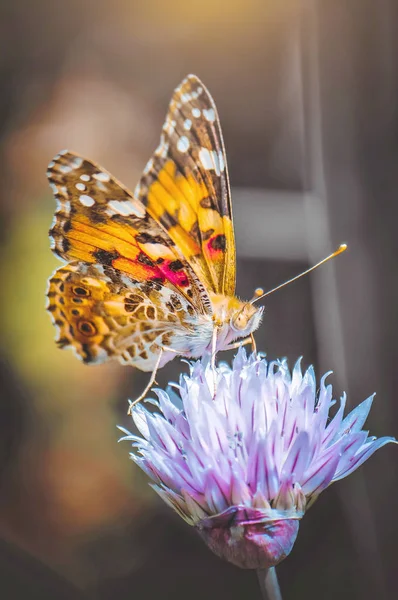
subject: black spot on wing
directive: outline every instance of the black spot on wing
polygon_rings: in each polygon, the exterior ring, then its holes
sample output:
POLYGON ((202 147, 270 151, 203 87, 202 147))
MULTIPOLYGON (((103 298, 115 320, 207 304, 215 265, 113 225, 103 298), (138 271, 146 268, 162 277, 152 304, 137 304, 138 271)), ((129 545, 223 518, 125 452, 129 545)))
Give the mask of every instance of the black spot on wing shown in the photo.
POLYGON ((224 234, 220 234, 216 236, 210 241, 210 247, 214 250, 220 250, 224 251, 226 248, 226 238, 224 234))
POLYGON ((72 291, 75 294, 78 296, 89 296, 90 294, 88 290, 80 286, 75 286, 72 291))
POLYGON ((170 239, 160 235, 152 235, 147 232, 140 232, 136 237, 136 242, 143 244, 161 244, 167 246, 173 246, 174 244, 170 239))
POLYGON ((202 238, 203 241, 207 241, 213 234, 215 229, 211 228, 207 230, 202 232, 201 234, 202 238))
POLYGON ((71 245, 68 239, 67 238, 63 238, 61 243, 62 247, 62 251, 65 253, 67 253, 69 250, 71 246, 71 245))
POLYGON ((210 197, 205 197, 207 198, 203 198, 200 202, 200 205, 202 208, 215 210, 218 211, 218 208, 214 199, 210 197))
POLYGON ((95 224, 104 224, 108 221, 108 217, 106 215, 102 214, 98 211, 95 211, 90 213, 90 221, 95 224))
POLYGON ((83 359, 83 361, 86 365, 94 360, 94 357, 90 349, 90 345, 88 344, 82 344, 81 347, 83 359))
POLYGON ((184 266, 182 262, 181 261, 177 259, 169 263, 169 269, 174 272, 181 270, 184 266))
POLYGON ((153 267, 155 265, 154 261, 149 258, 148 256, 143 253, 140 253, 137 260, 142 264, 153 267))
POLYGON ((93 257, 101 264, 108 266, 112 266, 113 261, 118 258, 119 258, 120 254, 116 251, 108 251, 101 249, 99 249, 93 253, 93 257))

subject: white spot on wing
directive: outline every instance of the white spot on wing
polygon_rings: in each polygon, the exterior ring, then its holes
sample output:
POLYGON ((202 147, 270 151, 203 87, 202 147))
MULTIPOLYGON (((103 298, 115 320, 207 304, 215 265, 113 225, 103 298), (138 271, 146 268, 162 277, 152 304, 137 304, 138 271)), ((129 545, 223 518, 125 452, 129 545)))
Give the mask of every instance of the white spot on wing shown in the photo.
POLYGON ((83 181, 88 182, 90 180, 90 176, 88 174, 84 174, 80 176, 80 179, 83 181))
MULTIPOLYGON (((58 164, 57 168, 58 168, 59 172, 66 174, 72 171, 73 170, 81 167, 83 160, 79 157, 73 157, 69 162, 68 164, 58 164)), ((63 151, 64 153, 67 151, 63 151)))
POLYGON ((189 140, 186 136, 183 136, 179 138, 177 142, 177 148, 179 151, 184 153, 185 152, 188 150, 190 145, 189 140))
POLYGON ((105 185, 101 181, 97 181, 96 186, 97 189, 102 191, 105 192, 107 191, 107 189, 105 185))
POLYGON ((121 275, 120 278, 123 284, 127 287, 131 288, 132 286, 132 282, 130 278, 125 275, 121 275))
POLYGON ((82 204, 87 207, 90 207, 94 205, 95 204, 95 200, 90 196, 86 195, 82 194, 84 195, 80 195, 79 199, 81 203, 82 204))
POLYGON ((174 132, 176 125, 176 121, 171 119, 167 118, 164 124, 163 129, 168 135, 170 135, 174 132))
POLYGON ((123 201, 116 200, 112 200, 108 202, 108 208, 107 213, 111 215, 114 214, 118 214, 122 216, 127 216, 134 215, 143 218, 145 215, 145 211, 144 207, 141 203, 137 202, 133 202, 129 200, 123 201))
POLYGON ((192 121, 190 119, 186 119, 184 122, 183 126, 186 131, 188 131, 190 130, 192 125, 192 121))
POLYGON ((209 108, 211 109, 205 109, 203 110, 203 114, 207 121, 212 122, 216 121, 215 120, 215 112, 213 108, 209 108))
POLYGON ((66 174, 70 173, 74 168, 74 167, 68 164, 69 165, 58 165, 58 169, 61 173, 66 174))
POLYGON ((225 168, 225 165, 223 153, 220 149, 219 153, 219 157, 220 171, 223 172, 225 168))
POLYGON ((151 158, 146 165, 143 171, 144 174, 147 174, 152 170, 153 166, 153 159, 151 158))
POLYGON ((75 185, 76 189, 78 189, 80 191, 84 191, 86 190, 86 186, 82 183, 78 183, 76 184, 75 185))
POLYGON ((169 144, 165 142, 162 135, 161 141, 159 145, 155 151, 155 153, 159 156, 166 159, 169 148, 169 144))
POLYGON ((192 111, 192 115, 197 118, 199 118, 201 114, 201 111, 197 108, 193 108, 192 111))
POLYGON ((73 168, 80 168, 83 162, 83 159, 79 157, 74 157, 71 162, 71 165, 73 165, 73 168))
POLYGON ((110 176, 108 173, 102 172, 97 172, 99 173, 94 173, 93 176, 96 180, 103 182, 109 182, 110 180, 110 176))
POLYGON ((219 175, 220 177, 221 171, 219 159, 219 155, 215 151, 211 151, 211 154, 214 166, 214 169, 218 177, 219 175))
POLYGON ((206 148, 202 147, 199 152, 199 158, 201 162, 203 167, 207 170, 214 170, 218 176, 224 171, 225 165, 223 156, 222 151, 217 152, 215 151, 210 151, 206 148))
POLYGON ((199 158, 204 169, 209 170, 213 169, 214 167, 211 155, 208 149, 202 147, 199 152, 199 158))
POLYGON ((175 257, 175 253, 168 247, 160 243, 146 243, 144 244, 140 244, 140 246, 143 250, 146 253, 154 259, 155 257, 159 257, 163 258, 167 260, 173 260, 175 257))

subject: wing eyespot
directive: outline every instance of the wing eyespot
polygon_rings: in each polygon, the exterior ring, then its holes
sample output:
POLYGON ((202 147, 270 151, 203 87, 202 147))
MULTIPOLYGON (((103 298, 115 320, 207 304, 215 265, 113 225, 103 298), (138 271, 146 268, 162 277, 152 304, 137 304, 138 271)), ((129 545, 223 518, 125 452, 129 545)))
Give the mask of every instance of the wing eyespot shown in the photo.
POLYGON ((79 296, 86 297, 90 296, 90 292, 87 289, 80 286, 74 286, 72 289, 72 291, 75 295, 79 296))
POLYGON ((86 320, 81 320, 77 325, 78 331, 82 334, 88 337, 89 337, 93 336, 97 334, 97 329, 94 324, 90 321, 86 320))

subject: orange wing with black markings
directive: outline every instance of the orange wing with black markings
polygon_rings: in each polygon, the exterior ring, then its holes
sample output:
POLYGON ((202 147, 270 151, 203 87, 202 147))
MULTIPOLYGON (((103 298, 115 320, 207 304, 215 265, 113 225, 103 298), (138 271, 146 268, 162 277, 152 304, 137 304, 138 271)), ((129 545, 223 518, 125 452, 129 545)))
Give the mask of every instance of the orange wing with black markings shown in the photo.
POLYGON ((163 128, 160 143, 153 156, 147 165, 135 192, 136 197, 145 205, 149 213, 164 227, 206 287, 214 293, 234 296, 236 263, 231 201, 226 159, 221 129, 215 104, 208 90, 196 76, 189 75, 174 92, 163 128))
POLYGON ((193 303, 199 313, 209 313, 209 301, 206 291, 200 283, 194 271, 169 235, 148 213, 140 201, 134 198, 130 192, 109 173, 101 167, 88 160, 69 152, 62 152, 50 163, 47 175, 58 204, 54 222, 50 231, 53 251, 61 258, 67 261, 76 260, 88 263, 93 263, 116 269, 133 281, 140 281, 171 285, 189 301, 193 303))
MULTIPOLYGON (((192 268, 165 229, 150 216, 141 202, 100 166, 69 152, 62 152, 49 164, 48 177, 58 204, 50 234, 54 253, 69 263, 56 271, 49 282, 47 307, 58 330, 57 344, 61 347, 72 347, 85 363, 96 363, 112 357, 146 371, 153 369, 161 350, 170 347, 176 352, 190 352, 191 345, 195 345, 198 321, 211 322, 212 306, 207 292, 192 268)), ((163 350, 162 365, 176 355, 163 350)))

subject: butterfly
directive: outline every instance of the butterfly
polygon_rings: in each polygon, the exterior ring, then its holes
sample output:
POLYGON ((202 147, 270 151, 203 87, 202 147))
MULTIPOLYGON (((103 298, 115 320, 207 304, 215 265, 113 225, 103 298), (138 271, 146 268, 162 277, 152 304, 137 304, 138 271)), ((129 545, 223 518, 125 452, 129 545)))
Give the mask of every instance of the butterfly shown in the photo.
POLYGON ((247 342, 261 323, 263 308, 254 305, 255 299, 243 302, 235 294, 236 259, 230 190, 225 150, 216 106, 208 90, 196 76, 188 75, 174 92, 163 127, 159 146, 146 166, 134 193, 130 192, 107 171, 89 160, 67 151, 60 152, 49 165, 47 175, 58 204, 50 234, 53 252, 65 262, 49 279, 47 308, 58 331, 57 343, 60 348, 69 347, 86 363, 100 363, 112 357, 144 371, 155 371, 177 356, 193 358, 233 347, 240 340, 247 342))

